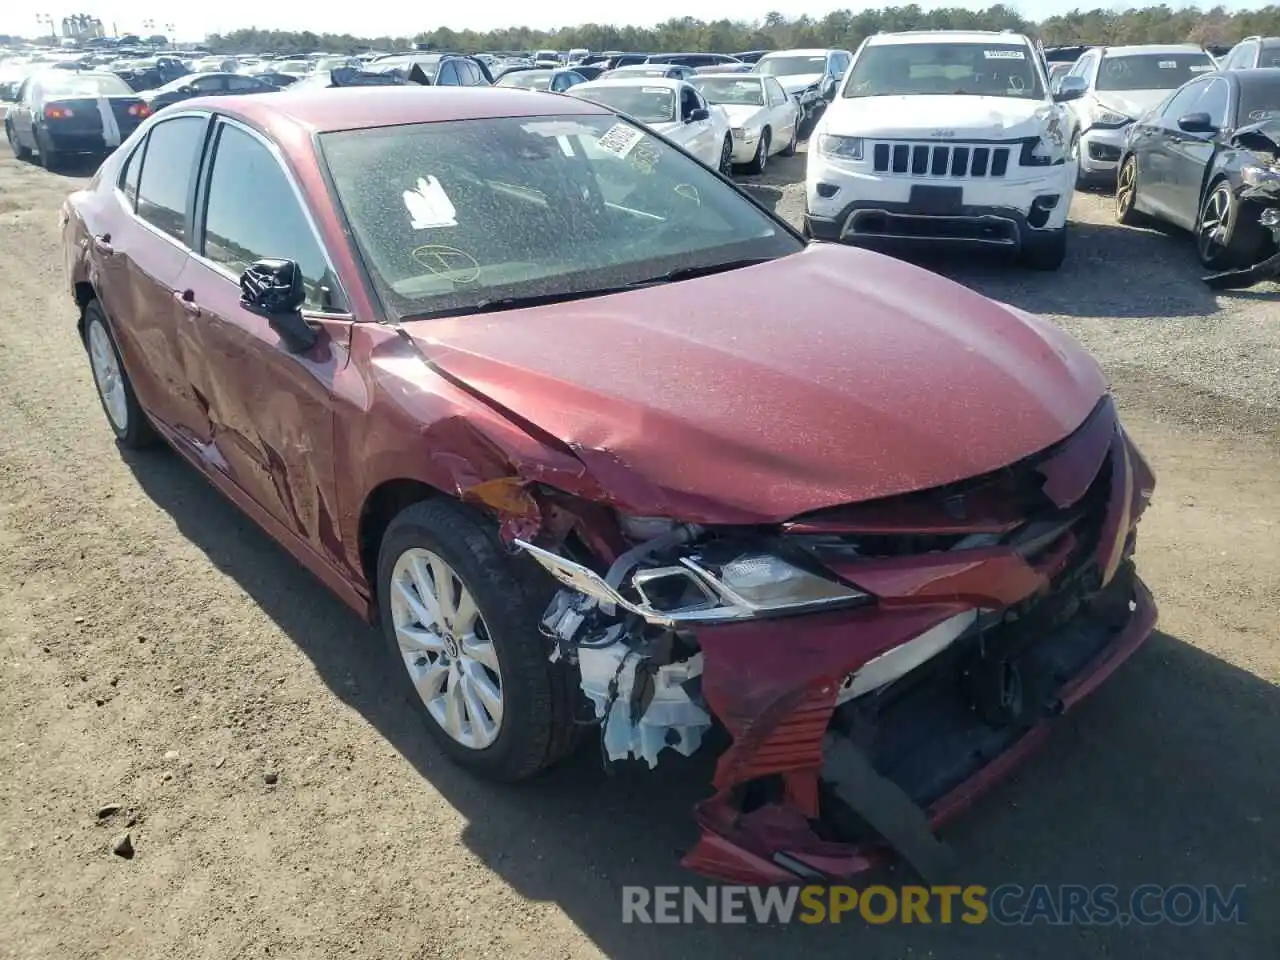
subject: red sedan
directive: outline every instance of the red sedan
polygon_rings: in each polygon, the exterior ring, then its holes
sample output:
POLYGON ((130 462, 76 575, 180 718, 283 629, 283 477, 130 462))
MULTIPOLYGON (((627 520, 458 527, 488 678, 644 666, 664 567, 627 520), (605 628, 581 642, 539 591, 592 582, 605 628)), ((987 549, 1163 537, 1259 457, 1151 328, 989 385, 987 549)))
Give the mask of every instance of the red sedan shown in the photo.
POLYGON ((562 759, 594 724, 609 758, 659 762, 668 750, 691 754, 717 723, 729 736, 687 865, 710 876, 754 883, 849 876, 892 848, 928 877, 947 870, 947 850, 932 832, 1042 738, 1048 723, 1105 679, 1152 631, 1155 606, 1133 570, 1134 529, 1152 494, 1153 474, 1121 427, 1098 365, 1056 327, 919 268, 870 252, 802 240, 790 227, 671 143, 591 102, 522 91, 390 87, 189 101, 148 119, 63 208, 67 276, 104 412, 122 446, 165 440, 363 616, 379 621, 405 691, 446 753, 477 773, 514 781, 562 759))

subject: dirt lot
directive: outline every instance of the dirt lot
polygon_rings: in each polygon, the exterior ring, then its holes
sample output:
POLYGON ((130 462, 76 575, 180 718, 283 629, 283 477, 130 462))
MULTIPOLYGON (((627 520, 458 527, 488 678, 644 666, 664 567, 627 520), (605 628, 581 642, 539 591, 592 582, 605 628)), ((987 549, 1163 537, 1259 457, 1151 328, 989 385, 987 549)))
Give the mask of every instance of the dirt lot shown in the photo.
MULTIPOLYGON (((858 956, 863 957, 1274 957, 1280 954, 1280 919, 1274 911, 1280 874, 1280 627, 1280 290, 1273 286, 1216 297, 1199 286, 1187 241, 1111 226, 1108 198, 1076 196, 1071 258, 1059 275, 1026 274, 992 262, 943 261, 937 268, 998 298, 1051 315, 1098 352, 1112 376, 1129 425, 1160 475, 1156 504, 1141 528, 1139 563, 1162 606, 1161 632, 1027 766, 948 833, 978 882, 1248 885, 1249 925, 1209 928, 828 927, 803 929, 623 927, 618 892, 622 884, 698 883, 675 865, 692 836, 686 810, 709 774, 705 760, 671 763, 665 777, 629 768, 607 777, 592 750, 544 779, 517 789, 487 787, 449 767, 384 691, 388 672, 370 632, 169 452, 122 458, 100 413, 64 290, 54 211, 63 195, 85 179, 52 175, 0 155, 0 584, 0 931, 0 956, 30 958, 445 958, 858 956), (133 819, 134 860, 112 856, 108 844, 133 819), (99 821, 97 810, 110 802, 123 808, 99 821)), ((754 189, 785 216, 798 214, 800 160, 783 161, 754 189)))

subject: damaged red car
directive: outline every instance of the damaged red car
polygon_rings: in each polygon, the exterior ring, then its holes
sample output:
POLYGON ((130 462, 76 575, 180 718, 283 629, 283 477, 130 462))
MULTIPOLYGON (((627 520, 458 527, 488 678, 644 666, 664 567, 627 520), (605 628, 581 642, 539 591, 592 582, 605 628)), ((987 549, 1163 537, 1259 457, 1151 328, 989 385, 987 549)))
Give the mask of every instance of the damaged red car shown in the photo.
POLYGON ((684 863, 709 877, 756 883, 847 877, 894 851, 926 877, 943 877, 951 861, 935 830, 999 777, 1142 643, 1156 621, 1152 598, 1134 572, 1135 527, 1153 494, 1153 473, 1121 426, 1098 365, 1055 326, 928 272, 871 252, 811 242, 670 142, 592 102, 518 91, 390 87, 190 101, 147 120, 62 209, 69 286, 106 418, 122 446, 167 441, 353 608, 379 623, 407 693, 445 753, 480 774, 509 781, 534 775, 596 735, 610 758, 647 761, 698 750, 714 725, 724 729, 712 796, 695 811, 701 836, 684 863))

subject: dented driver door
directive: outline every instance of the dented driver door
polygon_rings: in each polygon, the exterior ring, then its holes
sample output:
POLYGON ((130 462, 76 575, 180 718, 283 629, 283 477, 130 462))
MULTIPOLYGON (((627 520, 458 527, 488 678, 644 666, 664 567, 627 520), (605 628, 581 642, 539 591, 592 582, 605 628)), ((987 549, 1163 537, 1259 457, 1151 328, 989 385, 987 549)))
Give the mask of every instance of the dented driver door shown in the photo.
POLYGON ((189 375, 207 413, 205 452, 211 468, 221 471, 254 502, 326 559, 337 559, 333 452, 334 380, 347 363, 351 323, 341 290, 301 199, 274 148, 257 133, 225 119, 219 123, 200 185, 204 213, 185 291, 191 328, 198 340, 201 363, 192 365, 189 375), (293 259, 303 272, 308 297, 302 312, 318 335, 314 345, 302 352, 283 338, 269 319, 242 306, 239 276, 254 261, 268 258, 293 259))

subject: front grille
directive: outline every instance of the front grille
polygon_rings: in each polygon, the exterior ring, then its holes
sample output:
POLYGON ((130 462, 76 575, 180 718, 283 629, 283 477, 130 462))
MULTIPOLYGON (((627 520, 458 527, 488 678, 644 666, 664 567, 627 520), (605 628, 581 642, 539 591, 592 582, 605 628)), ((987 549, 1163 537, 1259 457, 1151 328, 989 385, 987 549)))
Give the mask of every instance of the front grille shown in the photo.
POLYGON ((1012 147, 1007 145, 985 144, 875 142, 872 151, 874 173, 903 174, 918 177, 1002 177, 1006 175, 1012 147))

